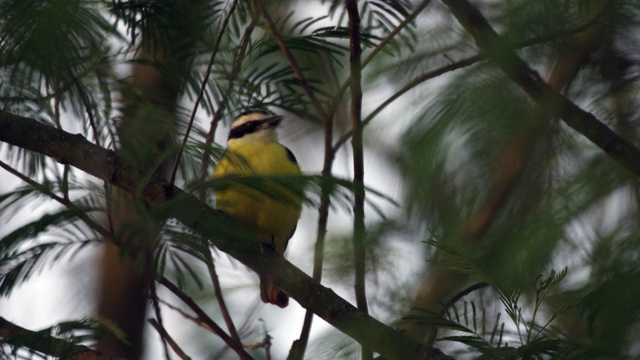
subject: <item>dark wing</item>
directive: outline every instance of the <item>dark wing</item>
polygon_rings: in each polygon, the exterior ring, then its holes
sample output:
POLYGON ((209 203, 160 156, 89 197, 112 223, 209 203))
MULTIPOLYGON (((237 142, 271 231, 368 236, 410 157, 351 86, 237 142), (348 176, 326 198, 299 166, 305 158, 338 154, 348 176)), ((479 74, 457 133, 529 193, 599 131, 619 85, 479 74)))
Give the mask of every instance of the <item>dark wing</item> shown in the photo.
POLYGON ((297 161, 295 156, 291 151, 289 148, 285 147, 285 149, 288 159, 292 162, 296 164, 297 164, 297 161))

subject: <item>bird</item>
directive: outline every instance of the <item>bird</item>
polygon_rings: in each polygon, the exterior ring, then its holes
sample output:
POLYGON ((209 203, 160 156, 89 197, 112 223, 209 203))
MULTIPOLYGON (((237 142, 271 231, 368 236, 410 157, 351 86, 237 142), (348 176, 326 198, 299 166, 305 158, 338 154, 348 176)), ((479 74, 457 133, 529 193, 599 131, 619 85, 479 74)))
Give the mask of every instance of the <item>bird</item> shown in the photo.
MULTIPOLYGON (((259 189, 238 183, 233 183, 215 190, 216 208, 230 215, 247 229, 253 232, 266 250, 284 255, 289 240, 295 232, 302 208, 302 200, 300 192, 286 187, 281 183, 265 179, 259 189)), ((278 142, 276 129, 284 117, 262 109, 250 109, 241 113, 234 119, 229 132, 226 148, 212 175, 213 180, 228 176, 264 176, 301 175, 301 170, 293 153, 286 147, 278 142)), ((288 295, 264 278, 260 276, 260 288, 261 300, 265 303, 270 303, 283 308, 287 306, 289 301, 288 295)))

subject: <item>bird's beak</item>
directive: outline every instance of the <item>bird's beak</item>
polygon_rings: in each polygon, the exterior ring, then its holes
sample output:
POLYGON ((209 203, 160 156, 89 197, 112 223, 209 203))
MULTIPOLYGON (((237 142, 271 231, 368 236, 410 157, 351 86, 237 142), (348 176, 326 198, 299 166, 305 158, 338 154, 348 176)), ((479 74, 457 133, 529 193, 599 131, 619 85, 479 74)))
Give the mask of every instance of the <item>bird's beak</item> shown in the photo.
POLYGON ((264 120, 265 128, 276 127, 280 122, 283 118, 284 117, 280 115, 276 115, 276 116, 271 117, 264 120))

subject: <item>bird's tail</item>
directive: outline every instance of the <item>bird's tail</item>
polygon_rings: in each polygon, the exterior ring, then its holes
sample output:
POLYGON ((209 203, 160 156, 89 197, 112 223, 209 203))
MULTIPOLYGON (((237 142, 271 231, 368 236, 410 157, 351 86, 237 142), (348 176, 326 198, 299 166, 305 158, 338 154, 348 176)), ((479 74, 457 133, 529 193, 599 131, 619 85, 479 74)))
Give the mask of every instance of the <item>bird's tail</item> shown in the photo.
POLYGON ((282 308, 286 307, 288 305, 289 299, 288 295, 264 278, 260 277, 260 289, 261 297, 262 301, 266 303, 270 303, 278 306, 282 308))

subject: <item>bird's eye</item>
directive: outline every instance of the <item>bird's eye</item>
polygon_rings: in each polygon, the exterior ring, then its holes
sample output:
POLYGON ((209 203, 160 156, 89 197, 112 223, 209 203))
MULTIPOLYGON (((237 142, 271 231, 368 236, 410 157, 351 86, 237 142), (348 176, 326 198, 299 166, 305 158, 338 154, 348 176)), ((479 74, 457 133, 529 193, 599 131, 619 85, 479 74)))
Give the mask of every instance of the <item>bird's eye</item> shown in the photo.
POLYGON ((261 122, 257 121, 253 121, 246 123, 235 128, 231 130, 229 134, 229 138, 240 138, 247 134, 250 134, 254 132, 258 129, 261 124, 261 122))
POLYGON ((258 123, 254 121, 253 121, 243 125, 243 132, 246 134, 254 132, 256 130, 258 123))

